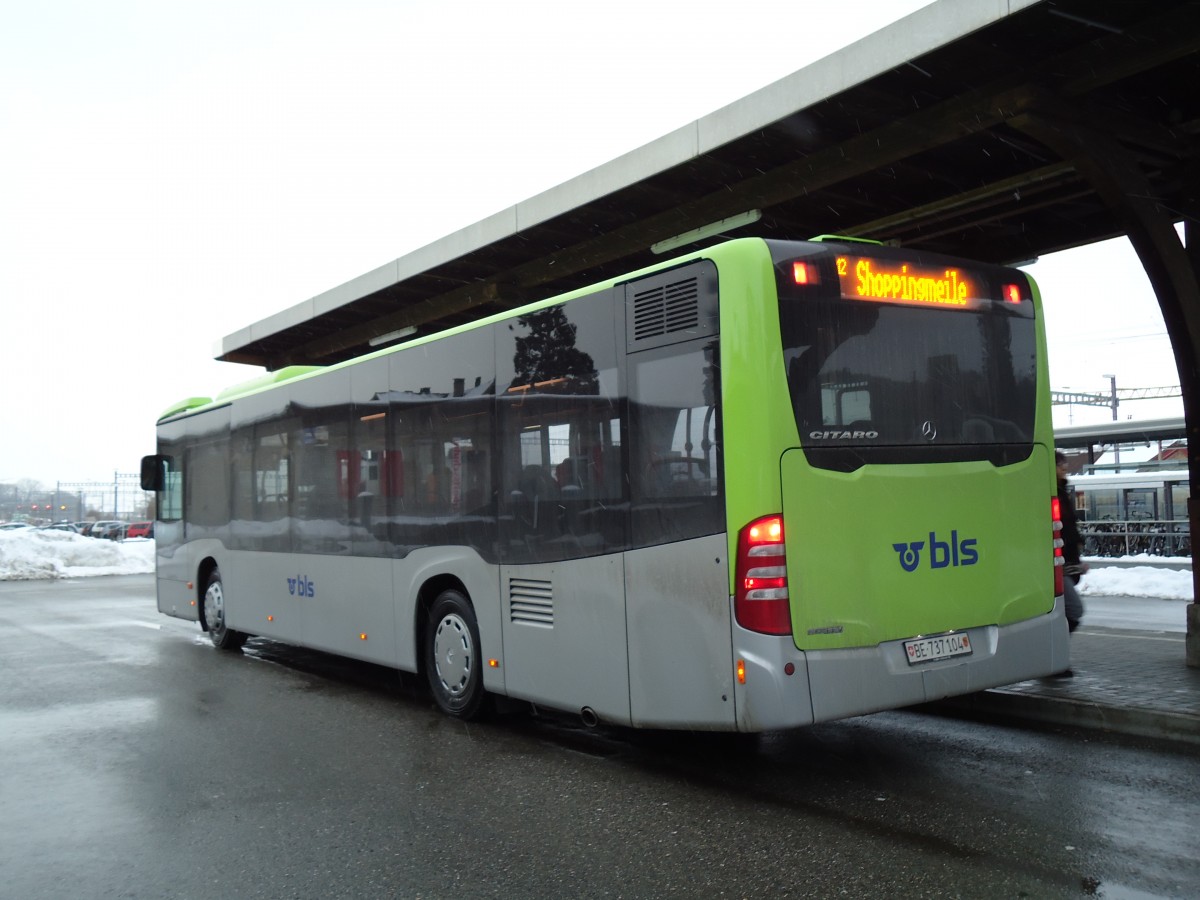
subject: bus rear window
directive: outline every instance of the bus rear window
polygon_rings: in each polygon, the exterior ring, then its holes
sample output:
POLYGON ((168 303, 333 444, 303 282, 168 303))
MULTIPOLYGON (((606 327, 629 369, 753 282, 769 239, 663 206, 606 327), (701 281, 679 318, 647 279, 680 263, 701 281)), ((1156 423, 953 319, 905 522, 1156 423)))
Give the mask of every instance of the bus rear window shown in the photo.
POLYGON ((953 309, 810 296, 781 298, 781 320, 788 384, 801 442, 814 466, 849 470, 870 462, 929 462, 988 458, 1000 465, 1027 457, 1031 447, 1036 403, 1036 336, 1031 304, 1010 308, 1002 303, 983 303, 972 309, 953 309))

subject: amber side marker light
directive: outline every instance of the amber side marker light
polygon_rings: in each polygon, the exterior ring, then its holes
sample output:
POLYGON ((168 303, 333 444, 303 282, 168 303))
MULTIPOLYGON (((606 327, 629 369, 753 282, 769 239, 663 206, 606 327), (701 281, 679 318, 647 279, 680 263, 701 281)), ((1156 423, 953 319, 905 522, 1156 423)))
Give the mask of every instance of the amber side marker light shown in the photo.
POLYGON ((366 633, 360 633, 359 635, 359 639, 363 641, 367 641, 368 637, 366 633))
POLYGON ((490 668, 499 668, 500 664, 498 659, 492 658, 487 661, 490 668))
POLYGON ((269 622, 273 622, 274 618, 272 614, 267 616, 267 621, 269 622))
POLYGON ((737 662, 736 672, 737 680, 740 685, 744 685, 746 682, 746 668, 744 659, 738 659, 737 662))

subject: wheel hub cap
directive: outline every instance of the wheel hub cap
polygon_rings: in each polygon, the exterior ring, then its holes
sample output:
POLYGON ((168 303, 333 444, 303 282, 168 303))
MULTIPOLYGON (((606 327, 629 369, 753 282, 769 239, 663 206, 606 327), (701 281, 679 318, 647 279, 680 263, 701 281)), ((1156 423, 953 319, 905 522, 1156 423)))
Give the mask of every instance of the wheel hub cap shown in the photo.
POLYGON ((433 656, 439 679, 444 688, 453 696, 459 696, 465 691, 470 678, 473 659, 473 650, 470 633, 463 619, 456 615, 448 615, 442 619, 435 632, 433 656))

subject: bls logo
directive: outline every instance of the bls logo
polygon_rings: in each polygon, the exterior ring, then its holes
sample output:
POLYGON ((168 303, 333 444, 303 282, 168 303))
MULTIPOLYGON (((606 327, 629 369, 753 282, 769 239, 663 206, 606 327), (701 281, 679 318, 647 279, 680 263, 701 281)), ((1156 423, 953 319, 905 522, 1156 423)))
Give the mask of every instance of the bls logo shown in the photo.
POLYGON ((289 593, 294 596, 306 597, 311 598, 315 597, 315 583, 309 580, 304 576, 299 576, 295 578, 287 578, 289 593))
MULTIPOLYGON (((977 540, 972 538, 959 539, 957 530, 952 530, 949 542, 937 540, 935 531, 929 534, 929 567, 933 569, 974 565, 978 562, 977 540)), ((899 555, 899 561, 905 572, 914 572, 921 564, 921 552, 926 545, 925 540, 907 543, 894 543, 893 548, 899 555)))

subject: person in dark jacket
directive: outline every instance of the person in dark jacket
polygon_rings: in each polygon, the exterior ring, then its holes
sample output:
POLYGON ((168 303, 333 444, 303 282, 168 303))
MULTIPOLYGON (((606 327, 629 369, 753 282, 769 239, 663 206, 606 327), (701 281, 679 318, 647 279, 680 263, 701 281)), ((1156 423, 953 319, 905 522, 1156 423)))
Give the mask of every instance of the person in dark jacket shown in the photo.
MULTIPOLYGON (((1082 540, 1078 527, 1073 494, 1067 480, 1067 464, 1064 454, 1056 450, 1057 488, 1062 526, 1060 534, 1063 543, 1064 573, 1064 602, 1069 631, 1073 632, 1078 627, 1084 612, 1083 604, 1076 587, 1082 574, 1087 571, 1087 565, 1081 561, 1082 540)), ((1058 674, 1058 677, 1073 677, 1073 672, 1069 668, 1058 674)))

